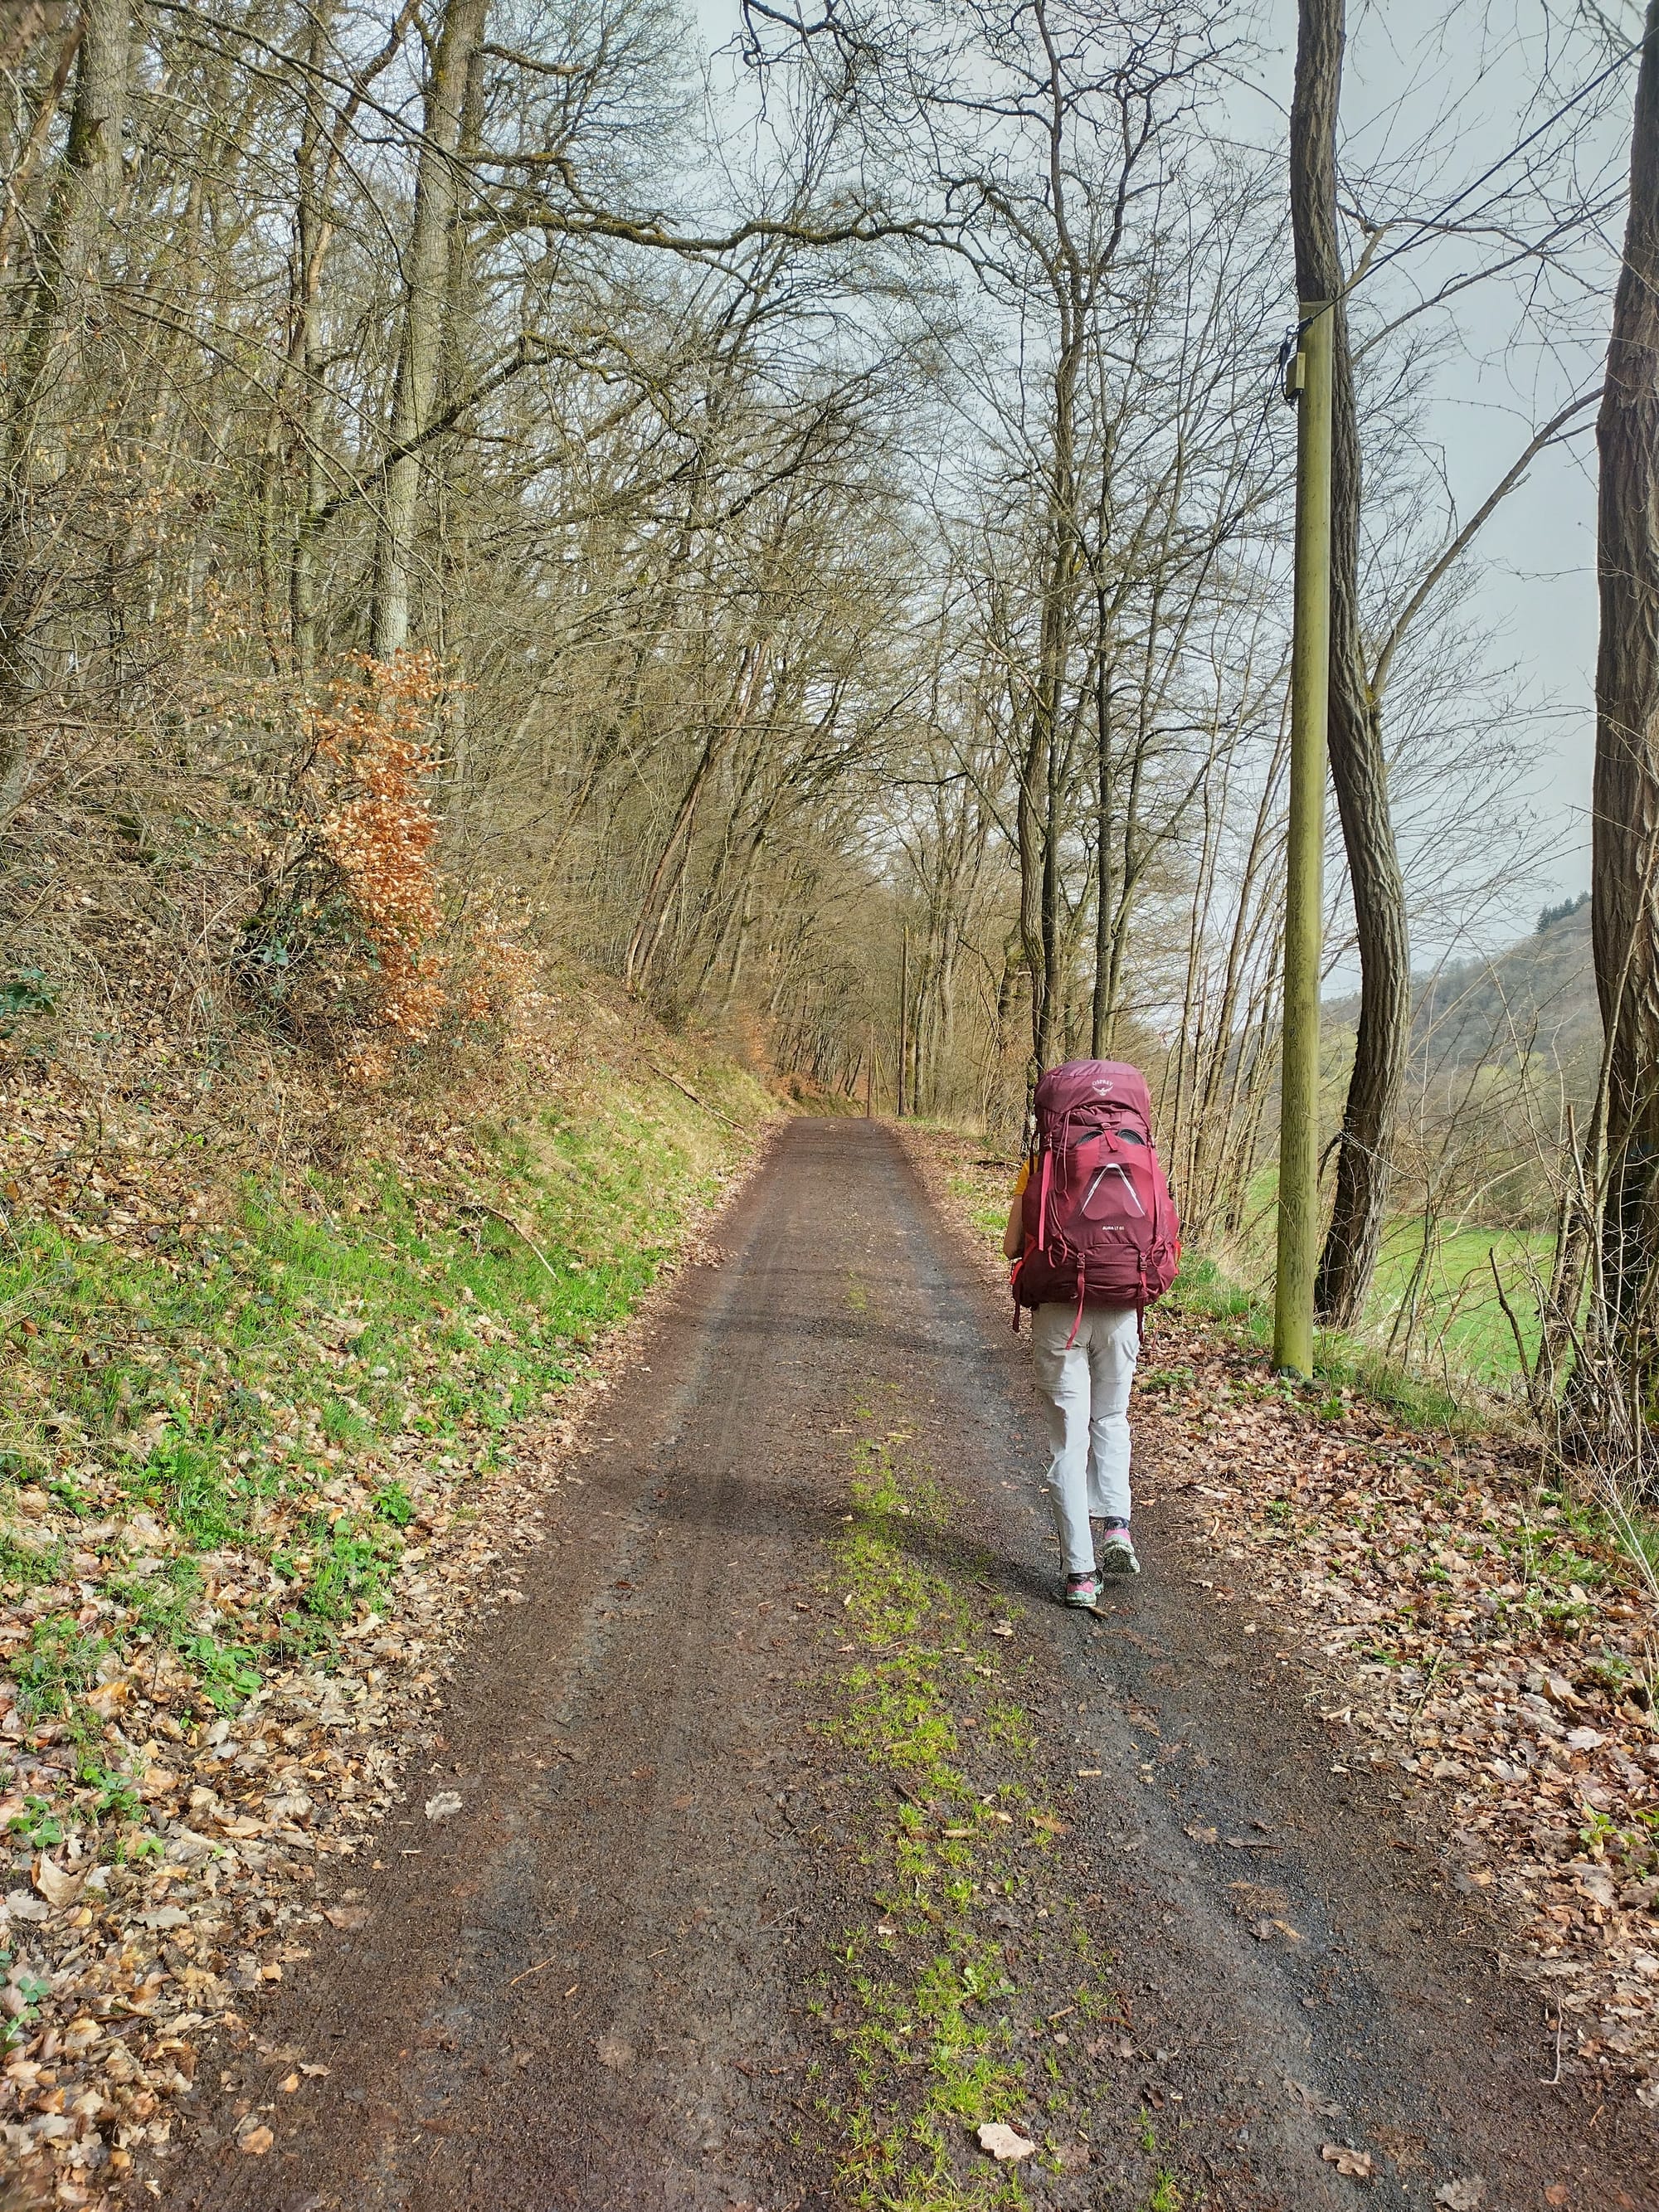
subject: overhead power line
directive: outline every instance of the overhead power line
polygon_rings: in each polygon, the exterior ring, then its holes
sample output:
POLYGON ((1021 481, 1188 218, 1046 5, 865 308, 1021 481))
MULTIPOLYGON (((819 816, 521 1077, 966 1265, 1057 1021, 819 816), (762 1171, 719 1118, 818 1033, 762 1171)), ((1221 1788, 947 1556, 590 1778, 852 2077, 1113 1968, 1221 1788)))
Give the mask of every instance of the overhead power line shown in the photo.
POLYGON ((1611 79, 1632 57, 1639 53, 1647 41, 1645 34, 1624 49, 1598 73, 1572 93, 1559 107, 1432 215, 1417 220, 1395 245, 1369 264, 1346 289, 1344 296, 1347 297, 1414 244, 1421 232, 1437 229, 1467 201, 1551 131, 1579 104, 1611 79))

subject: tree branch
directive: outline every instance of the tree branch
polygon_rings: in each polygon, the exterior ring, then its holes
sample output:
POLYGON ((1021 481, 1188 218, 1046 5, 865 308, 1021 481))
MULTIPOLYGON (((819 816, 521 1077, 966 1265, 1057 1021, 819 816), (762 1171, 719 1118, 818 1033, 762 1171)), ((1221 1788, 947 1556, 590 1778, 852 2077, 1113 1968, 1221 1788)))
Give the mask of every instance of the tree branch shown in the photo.
POLYGON ((1569 403, 1538 431, 1462 529, 1456 533, 1427 569, 1390 629, 1377 657, 1368 690, 1374 705, 1382 700, 1394 657, 1405 631, 1451 566, 1455 563, 1505 496, 1515 489, 1538 453, 1557 440, 1568 422, 1601 401, 1601 386, 1569 403))

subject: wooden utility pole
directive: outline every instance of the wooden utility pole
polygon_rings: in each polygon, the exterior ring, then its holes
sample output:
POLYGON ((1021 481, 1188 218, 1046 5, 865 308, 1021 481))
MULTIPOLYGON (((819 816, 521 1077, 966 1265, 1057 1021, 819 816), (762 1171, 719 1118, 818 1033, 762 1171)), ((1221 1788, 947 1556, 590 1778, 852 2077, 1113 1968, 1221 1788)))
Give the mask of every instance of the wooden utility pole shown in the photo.
POLYGON ((908 982, 909 970, 909 932, 908 923, 903 926, 899 1016, 899 1030, 897 1062, 897 1115, 904 1119, 906 1112, 906 1077, 908 1057, 908 982))
POLYGON ((1307 1376, 1312 1370, 1314 1291, 1320 1246, 1318 1097, 1322 915, 1322 860, 1330 658, 1330 567, 1333 305, 1330 301, 1300 301, 1297 345, 1285 385, 1297 408, 1297 464, 1291 707, 1291 731, 1285 936, 1274 1358, 1276 1366, 1307 1376))

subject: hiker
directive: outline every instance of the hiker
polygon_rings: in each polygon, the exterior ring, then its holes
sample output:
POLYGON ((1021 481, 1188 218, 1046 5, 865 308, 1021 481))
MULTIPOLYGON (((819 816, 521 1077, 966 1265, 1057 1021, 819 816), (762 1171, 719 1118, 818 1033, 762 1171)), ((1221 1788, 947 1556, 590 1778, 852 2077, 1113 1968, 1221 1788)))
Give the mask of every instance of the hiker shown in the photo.
POLYGON ((1064 1601, 1090 1607, 1098 1601, 1100 1576, 1134 1575, 1140 1571, 1131 1534, 1129 1398, 1146 1308, 1173 1280, 1179 1254, 1179 1223, 1152 1139, 1149 1092, 1140 1072, 1125 1064, 1079 1060, 1044 1073, 1033 1096, 1036 1141, 1018 1178, 1004 1237, 1016 1308, 1032 1308, 1033 1370, 1042 1399, 1051 1455, 1047 1479, 1065 1563, 1064 1601), (1103 1523, 1097 1564, 1091 1516, 1103 1523))

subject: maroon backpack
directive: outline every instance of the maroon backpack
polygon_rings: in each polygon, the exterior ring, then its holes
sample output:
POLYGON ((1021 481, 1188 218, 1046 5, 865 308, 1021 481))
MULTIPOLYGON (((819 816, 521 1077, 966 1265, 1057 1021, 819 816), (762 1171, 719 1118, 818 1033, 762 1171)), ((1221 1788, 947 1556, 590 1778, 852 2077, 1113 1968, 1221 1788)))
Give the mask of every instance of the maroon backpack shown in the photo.
POLYGON ((1042 1074, 1035 1091, 1036 1145, 1023 1200, 1024 1249, 1012 1273, 1017 1331, 1019 1307, 1075 1301, 1079 1322, 1085 1304, 1134 1308, 1139 1314, 1170 1289, 1179 1260, 1179 1220, 1151 1134, 1149 1090, 1140 1071, 1126 1064, 1090 1060, 1069 1061, 1042 1074))

